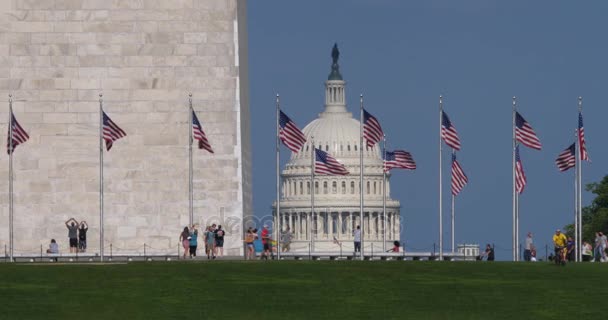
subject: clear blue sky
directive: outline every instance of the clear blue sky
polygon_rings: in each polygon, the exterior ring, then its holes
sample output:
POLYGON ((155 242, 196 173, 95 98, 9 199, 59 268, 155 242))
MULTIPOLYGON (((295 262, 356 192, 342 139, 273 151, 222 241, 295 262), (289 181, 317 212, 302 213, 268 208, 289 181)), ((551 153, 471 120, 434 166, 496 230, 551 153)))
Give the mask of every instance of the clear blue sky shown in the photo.
MULTIPOLYGON (((543 151, 522 148, 521 156, 529 183, 520 199, 521 238, 528 231, 534 232, 537 247, 549 242, 554 229, 573 222, 573 170, 561 174, 553 164, 557 154, 573 142, 577 118, 577 96, 583 96, 586 137, 592 163, 583 165, 583 183, 598 181, 607 173, 608 151, 602 139, 607 136, 605 96, 608 71, 608 44, 606 40, 608 2, 602 1, 504 1, 482 0, 458 1, 346 0, 334 1, 318 0, 298 1, 264 0, 248 2, 250 89, 252 123, 254 206, 256 217, 268 214, 275 195, 274 143, 275 135, 274 93, 281 93, 282 108, 302 127, 317 116, 324 104, 324 82, 330 70, 330 52, 334 41, 339 43, 341 71, 347 83, 347 100, 350 111, 357 111, 359 93, 364 93, 366 108, 380 120, 391 145, 411 151, 418 165, 417 171, 396 171, 392 178, 392 197, 401 201, 404 227, 402 238, 409 250, 415 248, 429 250, 438 240, 438 95, 444 95, 444 107, 459 132, 462 144, 459 159, 470 181, 456 201, 456 243, 496 243, 498 259, 510 259, 512 230, 511 97, 518 96, 519 110, 535 129, 543 144, 543 151)), ((449 247, 449 153, 444 154, 444 246, 449 247)), ((583 193, 584 205, 591 203, 592 194, 583 193)), ((290 152, 283 147, 282 160, 287 161, 290 152)))

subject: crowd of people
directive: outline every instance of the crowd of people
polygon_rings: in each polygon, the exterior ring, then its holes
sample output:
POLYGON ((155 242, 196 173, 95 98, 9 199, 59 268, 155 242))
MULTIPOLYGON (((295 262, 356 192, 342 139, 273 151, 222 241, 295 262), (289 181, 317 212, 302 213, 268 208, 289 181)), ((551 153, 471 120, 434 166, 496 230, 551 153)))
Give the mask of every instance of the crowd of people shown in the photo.
MULTIPOLYGON (((217 256, 222 257, 223 255, 224 238, 226 234, 225 230, 223 229, 221 225, 212 224, 211 226, 207 226, 202 234, 205 246, 205 253, 208 259, 216 259, 217 256)), ((188 255, 191 259, 197 256, 198 238, 199 233, 196 224, 189 227, 187 225, 183 230, 179 237, 179 240, 182 244, 184 251, 183 256, 184 260, 188 255)))

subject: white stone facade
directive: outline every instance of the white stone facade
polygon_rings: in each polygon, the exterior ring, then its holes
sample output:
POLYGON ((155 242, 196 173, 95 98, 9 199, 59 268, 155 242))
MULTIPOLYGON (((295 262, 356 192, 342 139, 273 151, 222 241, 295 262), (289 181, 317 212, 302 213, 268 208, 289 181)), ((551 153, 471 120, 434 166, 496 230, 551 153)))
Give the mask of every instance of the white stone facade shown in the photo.
MULTIPOLYGON (((0 113, 0 131, 5 135, 7 128, 9 91, 13 95, 15 116, 31 137, 28 142, 17 147, 14 156, 14 192, 15 254, 39 253, 41 244, 46 249, 51 238, 56 238, 62 253, 68 252, 67 230, 63 222, 70 217, 89 222, 88 252, 99 252, 99 109, 98 94, 103 91, 105 112, 127 133, 127 137, 116 141, 111 151, 105 154, 105 253, 109 254, 111 244, 114 253, 143 251, 144 242, 149 253, 177 252, 179 232, 188 224, 188 139, 191 126, 188 122, 188 93, 193 92, 194 107, 215 152, 211 154, 194 147, 194 221, 199 224, 220 223, 228 230, 224 248, 227 254, 243 254, 242 225, 252 214, 250 140, 247 57, 246 0, 2 0, 0 5, 0 95, 6 102, 0 113)), ((8 219, 8 157, 4 154, 0 160, 0 244, 2 250, 9 242, 8 219)))
MULTIPOLYGON (((320 116, 302 129, 308 141, 299 153, 291 153, 291 158, 282 172, 281 204, 279 218, 281 230, 285 230, 288 225, 294 234, 291 251, 302 252, 312 251, 352 253, 354 248, 353 230, 360 224, 360 124, 346 108, 345 81, 341 80, 336 60, 335 71, 340 78, 326 81, 325 108, 320 116), (311 190, 312 151, 315 147, 327 152, 345 165, 350 174, 345 176, 329 175, 314 175, 314 212, 311 216, 311 190), (342 245, 335 243, 334 238, 342 245)), ((386 180, 386 229, 384 229, 383 202, 383 161, 381 155, 381 147, 377 144, 372 148, 363 149, 364 175, 363 183, 364 189, 363 244, 366 254, 391 249, 394 241, 400 241, 400 202, 390 198, 390 173, 386 180), (386 246, 382 243, 386 239, 386 246)), ((274 206, 276 213, 276 202, 274 206)))

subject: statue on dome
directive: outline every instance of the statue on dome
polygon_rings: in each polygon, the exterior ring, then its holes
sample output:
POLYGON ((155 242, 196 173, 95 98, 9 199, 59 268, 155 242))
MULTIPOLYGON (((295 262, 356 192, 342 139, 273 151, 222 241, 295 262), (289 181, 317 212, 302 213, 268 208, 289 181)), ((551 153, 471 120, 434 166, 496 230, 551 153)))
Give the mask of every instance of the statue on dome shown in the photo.
POLYGON ((331 55, 332 55, 333 65, 337 65, 340 53, 336 42, 333 47, 331 55))
POLYGON ((340 53, 338 48, 337 43, 335 43, 332 49, 331 55, 332 57, 332 61, 331 72, 328 78, 328 80, 342 80, 342 75, 340 74, 338 61, 340 53))

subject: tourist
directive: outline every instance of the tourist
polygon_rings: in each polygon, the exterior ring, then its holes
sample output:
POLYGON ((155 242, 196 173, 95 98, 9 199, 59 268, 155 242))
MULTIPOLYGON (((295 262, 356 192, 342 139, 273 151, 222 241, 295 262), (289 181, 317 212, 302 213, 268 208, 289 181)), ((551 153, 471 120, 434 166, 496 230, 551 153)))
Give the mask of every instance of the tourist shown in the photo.
POLYGON ((47 254, 57 254, 59 253, 59 249, 58 244, 57 244, 55 239, 51 239, 49 246, 49 249, 46 250, 47 254))
POLYGON ((218 227, 215 233, 215 244, 216 256, 217 256, 219 251, 219 256, 222 257, 223 255, 223 248, 225 232, 220 224, 218 227))
POLYGON ((494 261, 495 258, 494 249, 490 244, 487 244, 486 249, 484 253, 484 257, 485 256, 488 258, 485 260, 490 261, 494 261))
POLYGON ((533 244, 532 232, 528 232, 527 236, 525 240, 524 256, 524 260, 527 261, 531 261, 531 252, 533 244))
POLYGON ((293 237, 293 235, 291 231, 289 226, 288 225, 283 233, 282 232, 281 239, 281 250, 282 252, 286 252, 290 251, 290 245, 292 241, 293 237))
POLYGON ((567 256, 566 256, 568 261, 571 262, 575 261, 575 244, 573 239, 571 238, 573 237, 568 237, 567 240, 566 249, 567 247, 567 256))
POLYGON ((206 231, 204 235, 205 237, 206 249, 206 253, 209 260, 212 256, 212 258, 215 259, 215 252, 214 254, 215 248, 215 235, 214 231, 215 223, 213 226, 209 226, 206 231))
POLYGON ((180 235, 179 240, 180 241, 182 245, 184 250, 183 256, 184 260, 188 254, 189 250, 190 231, 189 230, 188 226, 186 226, 180 235))
MULTIPOLYGON (((246 253, 246 260, 252 260, 255 254, 254 241, 256 237, 256 234, 254 234, 254 230, 253 231, 251 227, 249 227, 245 235, 246 253)), ((257 232, 256 228, 255 232, 257 232)))
POLYGON ((76 253, 78 249, 78 227, 79 223, 73 218, 69 218, 65 223, 65 224, 69 231, 68 232, 70 251, 70 253, 76 253))
POLYGON ((592 246, 587 242, 583 242, 582 253, 582 257, 583 261, 588 262, 592 260, 593 250, 592 246))
POLYGON ((398 241, 394 241, 394 247, 388 251, 391 252, 398 252, 396 253, 400 252, 400 242, 398 241))
POLYGON ((80 227, 78 230, 78 248, 79 252, 85 252, 87 247, 86 235, 88 230, 88 225, 85 220, 80 223, 80 227))
POLYGON ((600 240, 600 253, 602 258, 602 262, 607 262, 608 260, 606 256, 606 249, 608 245, 608 239, 606 235, 605 235, 601 232, 599 232, 600 240))
POLYGON ((361 250, 361 232, 359 224, 353 234, 354 238, 354 252, 360 252, 361 250))
POLYGON ((592 261, 599 262, 603 262, 604 260, 604 255, 601 251, 601 240, 600 232, 596 232, 595 234, 595 238, 594 255, 594 260, 592 261))
POLYGON ((190 233, 188 238, 189 244, 189 254, 191 259, 195 257, 196 257, 198 231, 194 225, 193 225, 190 233))
POLYGON ((267 225, 264 225, 261 235, 263 247, 263 251, 264 250, 262 254, 261 259, 265 259, 268 260, 268 257, 271 253, 271 236, 267 225))

